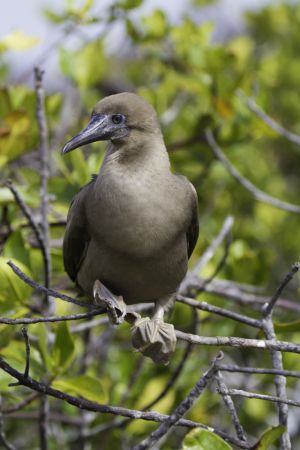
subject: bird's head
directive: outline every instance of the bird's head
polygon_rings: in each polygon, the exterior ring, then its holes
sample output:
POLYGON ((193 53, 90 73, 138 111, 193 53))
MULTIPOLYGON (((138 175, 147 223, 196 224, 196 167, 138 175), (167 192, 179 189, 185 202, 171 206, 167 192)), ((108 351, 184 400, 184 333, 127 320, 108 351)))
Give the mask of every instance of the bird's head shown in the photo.
POLYGON ((86 127, 70 140, 65 145, 62 150, 63 155, 83 145, 98 141, 109 140, 114 141, 127 140, 133 132, 155 134, 160 133, 160 129, 155 111, 151 105, 143 98, 133 93, 124 92, 106 97, 97 103, 93 110, 90 121, 86 127))

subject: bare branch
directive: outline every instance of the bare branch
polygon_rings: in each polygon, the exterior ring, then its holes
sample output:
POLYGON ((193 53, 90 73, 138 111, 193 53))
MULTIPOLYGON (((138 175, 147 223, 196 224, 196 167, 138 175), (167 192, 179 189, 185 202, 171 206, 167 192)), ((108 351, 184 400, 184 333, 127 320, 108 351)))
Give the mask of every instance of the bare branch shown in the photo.
POLYGON ((246 96, 243 91, 239 89, 237 92, 237 96, 246 104, 249 109, 253 112, 265 123, 272 129, 277 132, 277 133, 291 142, 300 145, 300 136, 294 133, 289 131, 281 125, 279 124, 272 118, 267 114, 263 110, 253 99, 246 96))
MULTIPOLYGON (((205 292, 218 295, 225 298, 235 301, 243 305, 249 305, 253 308, 255 307, 261 311, 265 303, 269 302, 270 297, 265 296, 252 293, 246 292, 240 288, 239 284, 229 280, 215 279, 210 284, 205 287, 205 292)), ((300 312, 300 304, 284 298, 280 298, 277 301, 277 305, 288 310, 300 312)), ((197 289, 197 285, 201 291, 203 285, 203 281, 200 277, 194 276, 190 283, 191 286, 197 289)))
POLYGON ((215 376, 217 383, 218 389, 217 389, 219 393, 221 393, 224 403, 226 406, 230 415, 235 428, 237 437, 241 440, 247 442, 247 438, 246 437, 242 426, 240 422, 233 402, 231 398, 230 394, 224 381, 224 379, 220 371, 217 371, 215 376))
MULTIPOLYGON (((24 372, 24 377, 27 378, 28 378, 29 374, 30 362, 30 345, 26 327, 22 327, 21 331, 24 339, 25 344, 26 356, 26 360, 24 372)), ((9 387, 17 386, 20 384, 18 380, 17 382, 11 383, 10 382, 9 387)))
POLYGON ((24 408, 31 403, 40 396, 40 394, 34 392, 34 393, 30 395, 26 398, 18 403, 10 407, 4 408, 2 410, 2 414, 5 415, 14 414, 14 413, 19 411, 24 408))
POLYGON ((291 269, 285 277, 283 281, 281 283, 269 302, 263 309, 263 317, 266 317, 272 314, 275 305, 281 294, 283 290, 286 286, 292 279, 294 276, 298 271, 300 267, 300 262, 295 262, 297 263, 294 263, 291 269))
MULTIPOLYGON (((49 240, 48 205, 49 201, 48 196, 49 157, 48 152, 48 130, 45 109, 45 97, 43 85, 43 76, 44 72, 38 67, 35 67, 34 71, 36 100, 36 115, 39 131, 40 146, 39 147, 39 156, 41 167, 40 166, 41 174, 40 204, 41 214, 41 222, 44 246, 45 250, 44 258, 45 272, 45 287, 50 288, 51 270, 51 264, 49 240)), ((45 295, 45 306, 49 307, 49 300, 47 292, 45 295)))
POLYGON ((6 437, 4 429, 4 425, 2 409, 2 398, 0 395, 0 442, 6 450, 16 450, 16 449, 13 445, 9 443, 6 437))
MULTIPOLYGON (((0 317, 0 323, 10 325, 18 325, 22 324, 27 325, 39 323, 59 322, 64 321, 74 321, 78 320, 87 319, 91 317, 105 313, 102 307, 101 309, 89 311, 86 313, 76 314, 61 316, 53 316, 33 318, 27 318, 13 319, 0 317)), ((98 320, 97 324, 100 323, 108 323, 108 319, 103 318, 98 320), (98 321, 101 320, 101 322, 98 321)))
POLYGON ((247 316, 236 313, 232 311, 227 310, 227 309, 215 306, 203 301, 200 301, 178 295, 176 299, 179 302, 197 309, 205 311, 225 317, 251 326, 257 328, 261 328, 262 325, 261 320, 251 318, 247 316))
POLYGON ((264 340, 253 339, 249 339, 238 337, 227 337, 223 336, 209 337, 195 335, 187 333, 177 330, 175 330, 176 335, 177 339, 183 340, 189 342, 199 345, 227 347, 254 348, 262 350, 277 350, 281 352, 286 352, 300 354, 300 344, 296 344, 288 342, 282 341, 277 341, 272 339, 264 340))
POLYGON ((212 378, 215 372, 215 366, 218 360, 224 357, 221 351, 213 360, 209 368, 201 377, 192 389, 188 395, 179 405, 169 417, 154 431, 145 439, 138 445, 134 446, 132 450, 146 450, 152 447, 176 424, 193 405, 199 397, 208 384, 212 378))
MULTIPOLYGON (((7 264, 11 267, 15 274, 27 284, 38 291, 45 293, 49 294, 48 295, 76 305, 85 307, 90 308, 96 308, 96 305, 90 303, 77 300, 71 297, 64 294, 62 294, 52 289, 49 289, 45 287, 40 285, 30 278, 15 265, 12 261, 8 261, 7 264)), ((103 312, 107 311, 103 309, 103 312)))
POLYGON ((278 199, 269 195, 258 188, 251 182, 240 174, 240 173, 231 163, 227 158, 221 149, 218 145, 211 131, 208 128, 205 132, 206 138, 209 145, 216 158, 220 161, 233 178, 237 181, 247 190, 253 195, 256 200, 266 203, 283 210, 300 214, 300 206, 287 202, 278 199))
MULTIPOLYGON (((30 210, 25 203, 20 195, 18 191, 11 181, 11 180, 6 181, 6 185, 12 193, 18 206, 27 220, 29 225, 33 231, 36 239, 41 250, 42 255, 44 264, 44 278, 45 286, 49 288, 49 278, 50 268, 49 263, 50 265, 49 259, 47 253, 48 252, 43 236, 42 232, 39 226, 36 222, 30 210)), ((43 292, 46 296, 47 296, 47 292, 43 292)))
POLYGON ((222 394, 222 395, 239 396, 252 399, 257 399, 269 401, 279 404, 284 404, 293 406, 300 407, 300 402, 292 400, 287 400, 289 399, 284 400, 279 397, 255 393, 242 390, 238 389, 218 388, 218 392, 222 394))
POLYGON ((263 374, 278 375, 282 375, 286 377, 291 377, 300 378, 300 371, 280 370, 275 369, 271 368, 261 368, 247 367, 243 367, 236 365, 229 365, 221 364, 217 366, 217 370, 228 372, 235 372, 251 374, 263 374))
POLYGON ((43 450, 47 450, 48 448, 48 424, 49 418, 48 420, 49 412, 49 401, 47 395, 42 395, 40 403, 39 414, 39 427, 40 445, 40 449, 43 450))
MULTIPOLYGON (((291 445, 290 438, 288 430, 288 406, 285 402, 287 398, 286 389, 286 380, 285 376, 281 375, 276 375, 274 379, 275 387, 277 395, 283 401, 277 405, 278 409, 278 414, 279 424, 285 427, 286 431, 282 435, 280 439, 281 450, 291 450, 291 445)), ((263 321, 263 330, 267 340, 271 340, 271 342, 276 342, 276 337, 273 324, 271 315, 268 315, 263 321)), ((283 349, 275 349, 269 348, 272 362, 272 365, 275 370, 283 371, 282 353, 283 349)))
MULTIPOLYGON (((78 408, 94 412, 105 413, 132 418, 133 419, 140 419, 150 421, 160 422, 162 423, 167 420, 170 416, 165 415, 152 411, 146 412, 119 407, 100 404, 88 400, 84 398, 79 398, 53 388, 35 380, 30 377, 25 378, 23 374, 12 367, 0 357, 0 368, 18 380, 23 385, 37 392, 51 396, 60 400, 62 400, 78 408)), ((229 442, 242 448, 250 449, 249 445, 232 437, 220 430, 215 429, 193 421, 184 419, 180 419, 176 425, 191 428, 201 428, 209 430, 216 433, 229 442)))

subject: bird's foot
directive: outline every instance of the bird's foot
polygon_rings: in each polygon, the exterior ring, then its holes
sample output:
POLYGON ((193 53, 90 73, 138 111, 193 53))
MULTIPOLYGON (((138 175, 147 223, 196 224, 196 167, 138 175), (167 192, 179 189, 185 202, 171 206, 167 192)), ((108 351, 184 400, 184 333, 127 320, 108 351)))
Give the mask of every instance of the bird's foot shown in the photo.
POLYGON ((165 365, 169 363, 170 359, 176 348, 176 336, 173 324, 166 323, 160 318, 148 318, 138 318, 135 322, 132 328, 132 343, 134 347, 144 355, 151 358, 156 363, 164 364, 165 365))
POLYGON ((93 291, 94 299, 96 303, 106 308, 108 316, 112 324, 117 325, 121 324, 125 319, 127 312, 127 308, 122 296, 116 296, 97 279, 94 284, 93 291))

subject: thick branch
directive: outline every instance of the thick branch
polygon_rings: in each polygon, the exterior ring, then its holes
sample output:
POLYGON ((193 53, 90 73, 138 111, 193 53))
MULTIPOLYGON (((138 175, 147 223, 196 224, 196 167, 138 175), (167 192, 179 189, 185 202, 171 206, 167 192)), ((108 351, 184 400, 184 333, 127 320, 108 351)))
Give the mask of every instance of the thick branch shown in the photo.
POLYGON ((182 331, 175 330, 177 338, 185 341, 200 345, 227 347, 254 348, 262 350, 277 350, 282 352, 286 352, 300 354, 300 344, 295 344, 283 341, 277 341, 272 339, 264 340, 253 339, 249 339, 238 337, 222 337, 224 336, 208 337, 200 336, 182 332, 182 331))

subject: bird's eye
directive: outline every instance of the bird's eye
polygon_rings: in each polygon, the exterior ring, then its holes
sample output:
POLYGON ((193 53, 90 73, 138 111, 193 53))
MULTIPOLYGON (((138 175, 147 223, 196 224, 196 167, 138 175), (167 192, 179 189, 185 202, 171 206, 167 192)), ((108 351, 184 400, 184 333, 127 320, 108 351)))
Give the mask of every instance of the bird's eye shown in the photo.
POLYGON ((120 114, 114 114, 116 115, 112 115, 111 119, 114 124, 118 124, 122 123, 124 116, 120 114))

